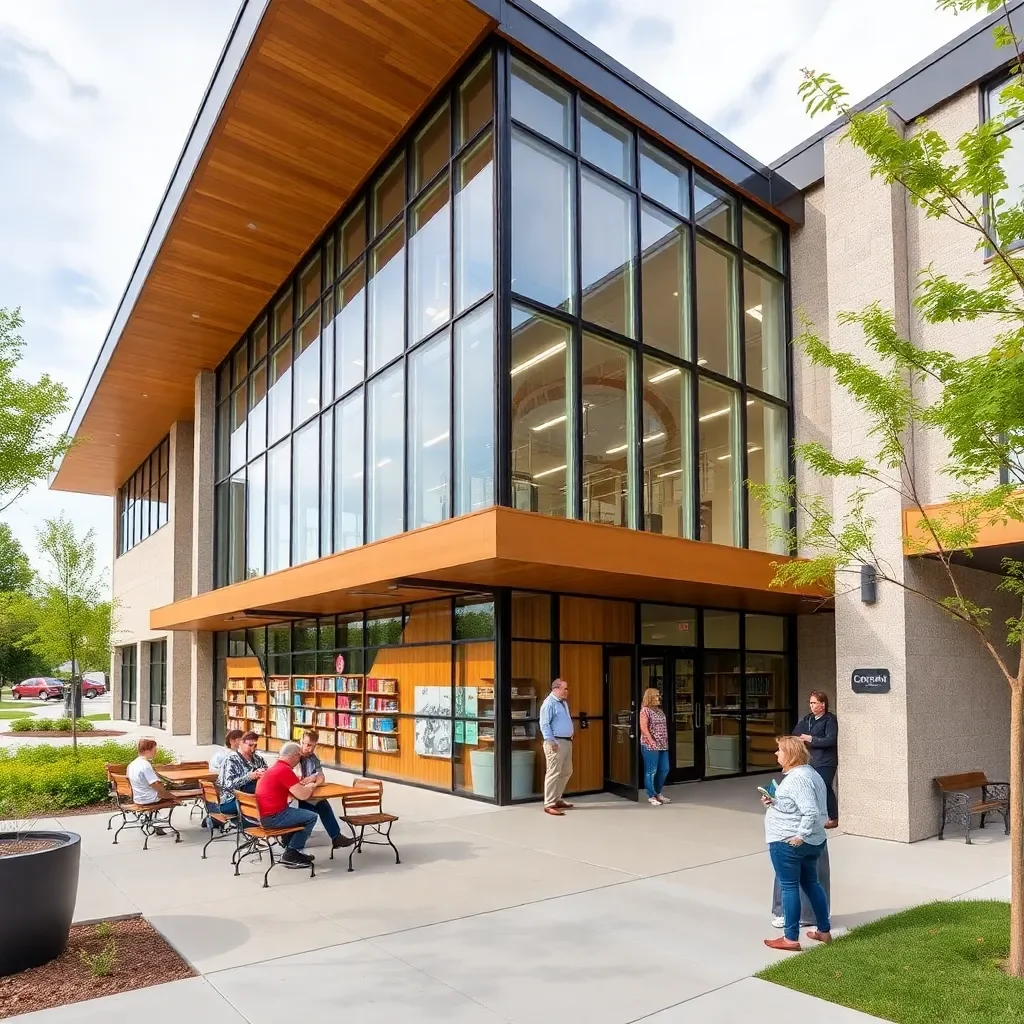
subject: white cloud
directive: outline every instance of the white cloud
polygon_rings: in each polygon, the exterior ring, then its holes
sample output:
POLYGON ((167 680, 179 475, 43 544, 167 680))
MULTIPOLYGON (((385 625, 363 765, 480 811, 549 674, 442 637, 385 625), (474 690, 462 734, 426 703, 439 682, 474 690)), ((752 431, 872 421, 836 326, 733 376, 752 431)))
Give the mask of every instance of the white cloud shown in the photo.
MULTIPOLYGON (((0 305, 24 307, 28 373, 48 372, 63 381, 78 399, 237 10, 237 0, 0 0, 0 225, 0 305)), ((768 162, 820 127, 807 119, 795 94, 802 65, 831 70, 857 99, 868 94, 967 27, 968 20, 937 13, 931 0, 735 0, 726 6, 684 0, 542 0, 547 9, 758 158, 768 162)), ((34 547, 34 526, 63 509, 83 527, 95 527, 101 560, 109 565, 112 554, 111 500, 68 495, 38 487, 5 516, 25 545, 34 547)))

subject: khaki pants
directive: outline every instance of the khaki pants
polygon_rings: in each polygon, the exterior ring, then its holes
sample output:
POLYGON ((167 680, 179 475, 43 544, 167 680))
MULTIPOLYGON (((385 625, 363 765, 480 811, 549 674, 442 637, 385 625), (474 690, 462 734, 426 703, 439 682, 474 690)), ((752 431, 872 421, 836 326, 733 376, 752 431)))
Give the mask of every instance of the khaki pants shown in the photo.
POLYGON ((543 747, 546 759, 546 771, 544 785, 544 806, 551 807, 558 803, 562 798, 573 772, 572 757, 572 740, 561 739, 556 742, 559 749, 555 750, 550 742, 545 741, 543 747))

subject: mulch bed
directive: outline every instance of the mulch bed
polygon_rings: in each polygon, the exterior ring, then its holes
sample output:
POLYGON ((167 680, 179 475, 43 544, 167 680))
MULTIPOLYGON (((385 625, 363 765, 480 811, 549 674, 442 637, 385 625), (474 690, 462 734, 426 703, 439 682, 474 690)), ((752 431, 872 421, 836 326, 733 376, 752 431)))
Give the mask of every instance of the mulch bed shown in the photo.
POLYGON ((109 923, 112 935, 104 937, 97 935, 97 925, 76 925, 71 928, 69 947, 62 956, 42 966, 0 979, 0 1019, 194 976, 195 972, 147 921, 137 917, 109 923), (92 955, 102 953, 112 939, 116 944, 116 954, 111 973, 105 977, 96 977, 82 961, 82 952, 92 955))
MULTIPOLYGON (((69 731, 62 732, 52 731, 21 731, 19 732, 6 732, 2 735, 17 738, 71 738, 73 734, 69 731)), ((78 739, 111 737, 125 735, 124 731, 112 730, 94 730, 87 732, 78 732, 78 739)))

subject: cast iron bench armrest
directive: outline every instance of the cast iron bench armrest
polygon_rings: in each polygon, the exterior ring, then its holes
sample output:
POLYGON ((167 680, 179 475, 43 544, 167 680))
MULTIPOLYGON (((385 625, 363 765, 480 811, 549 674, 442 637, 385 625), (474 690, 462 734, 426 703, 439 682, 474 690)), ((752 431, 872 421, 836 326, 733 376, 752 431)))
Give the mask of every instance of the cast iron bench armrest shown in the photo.
POLYGON ((1009 801, 1010 785, 1006 782, 990 782, 982 787, 982 801, 997 800, 1009 801))

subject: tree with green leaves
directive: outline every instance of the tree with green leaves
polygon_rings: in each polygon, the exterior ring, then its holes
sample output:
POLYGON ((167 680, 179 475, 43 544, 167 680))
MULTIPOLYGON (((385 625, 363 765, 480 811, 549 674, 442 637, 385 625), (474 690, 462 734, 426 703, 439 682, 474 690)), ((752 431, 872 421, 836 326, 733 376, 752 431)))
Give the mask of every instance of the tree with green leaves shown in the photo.
POLYGON ((21 591, 0 593, 0 693, 5 685, 10 686, 26 678, 50 674, 54 666, 26 646, 25 640, 38 626, 36 610, 32 597, 21 591))
POLYGON ((35 382, 26 381, 16 374, 24 351, 24 342, 18 333, 24 322, 18 309, 10 310, 0 306, 0 514, 12 505, 32 484, 47 477, 71 444, 71 438, 55 429, 55 423, 67 410, 69 403, 68 390, 45 373, 35 382))
MULTIPOLYGON (((109 665, 112 638, 113 608, 110 601, 101 600, 102 586, 96 566, 94 533, 91 529, 80 538, 69 520, 62 516, 54 520, 46 520, 38 532, 38 542, 45 564, 40 574, 34 601, 38 616, 36 628, 24 640, 26 647, 51 664, 72 663, 72 701, 77 713, 82 671, 109 665)), ((72 742, 77 747, 76 713, 72 713, 72 742)))
MULTIPOLYGON (((833 349, 808 322, 797 342, 812 364, 829 369, 834 384, 859 407, 867 423, 870 457, 840 458, 819 441, 794 445, 797 457, 815 477, 831 482, 834 501, 799 492, 794 480, 776 480, 750 489, 761 505, 770 535, 807 558, 776 566, 775 584, 816 586, 833 593, 857 587, 862 566, 869 566, 883 586, 897 587, 941 608, 976 639, 1006 681, 1010 699, 1011 952, 1006 970, 1017 977, 1024 971, 1024 563, 1005 559, 999 587, 1018 609, 1003 625, 992 621, 992 609, 974 601, 961 568, 986 527, 1024 519, 1024 497, 1013 480, 1024 480, 1024 257, 1016 243, 1024 237, 1024 202, 1009 186, 1002 164, 1011 141, 999 129, 1024 113, 1020 45, 1007 20, 996 31, 997 42, 1008 47, 1012 78, 1001 94, 999 112, 952 143, 924 122, 904 132, 884 105, 871 111, 853 110, 842 87, 831 76, 807 70, 800 91, 809 114, 839 114, 845 122, 845 140, 867 155, 872 177, 903 187, 908 201, 930 218, 951 220, 962 229, 963 242, 989 261, 967 280, 956 280, 928 266, 921 270, 913 299, 918 315, 926 324, 990 324, 991 347, 968 358, 921 347, 899 332, 894 312, 876 303, 837 315, 839 323, 860 328, 864 345, 858 352, 833 349), (923 585, 918 575, 880 555, 875 500, 884 494, 891 504, 912 510, 913 523, 902 538, 904 554, 927 555, 938 568, 942 586, 923 585), (937 510, 924 504, 913 453, 914 437, 936 435, 949 453, 944 468, 951 500, 937 510), (781 520, 799 524, 791 531, 775 525, 781 520)), ((939 0, 939 7, 959 11, 995 10, 1003 6, 998 0, 939 0)))
POLYGON ((29 559, 22 546, 6 523, 0 523, 0 593, 13 592, 26 592, 30 590, 34 575, 29 559))

